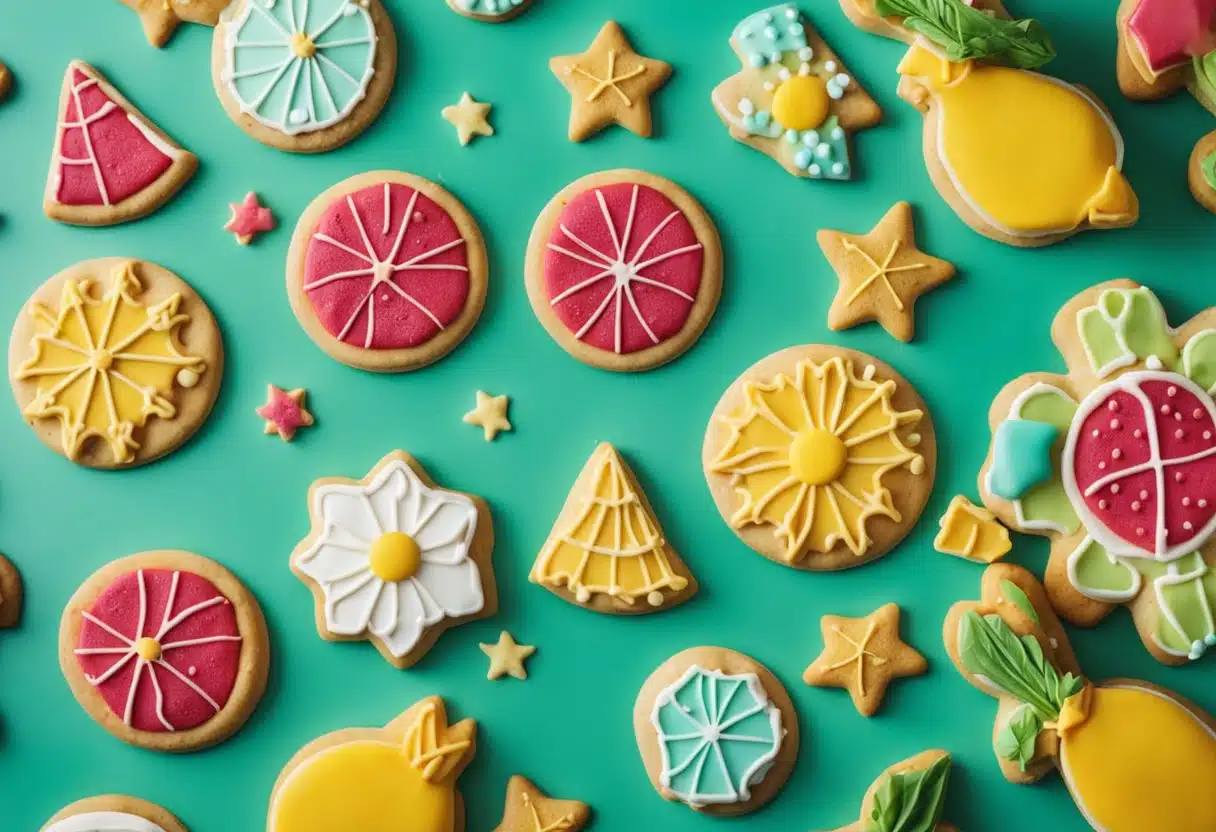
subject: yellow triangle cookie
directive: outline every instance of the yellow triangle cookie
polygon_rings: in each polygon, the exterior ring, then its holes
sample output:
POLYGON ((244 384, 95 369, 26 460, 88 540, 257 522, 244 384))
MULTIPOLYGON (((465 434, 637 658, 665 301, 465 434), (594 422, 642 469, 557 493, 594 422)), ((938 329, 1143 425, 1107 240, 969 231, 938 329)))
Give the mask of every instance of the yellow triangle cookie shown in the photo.
POLYGON ((933 543, 937 551, 978 562, 991 563, 1002 558, 1011 548, 1009 532, 989 511, 973 504, 966 496, 957 495, 952 500, 945 515, 939 521, 940 530, 933 543))

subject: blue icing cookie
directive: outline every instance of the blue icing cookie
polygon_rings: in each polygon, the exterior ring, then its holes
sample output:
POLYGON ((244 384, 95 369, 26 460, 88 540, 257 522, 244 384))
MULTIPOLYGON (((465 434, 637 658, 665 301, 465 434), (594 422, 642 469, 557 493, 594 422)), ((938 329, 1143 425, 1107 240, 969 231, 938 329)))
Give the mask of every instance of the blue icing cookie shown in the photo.
POLYGON ((1034 486, 1051 478, 1053 474, 1051 449, 1060 432, 1056 426, 1031 420, 1017 419, 1008 419, 998 426, 993 443, 993 462, 988 483, 990 492, 1006 500, 1019 500, 1034 486))
POLYGON ((793 4, 783 4, 753 14, 744 19, 735 29, 733 36, 743 52, 745 58, 751 66, 758 68, 781 61, 784 53, 799 52, 807 47, 807 39, 801 15, 793 4))
POLYGON ((835 116, 831 116, 819 129, 805 131, 800 134, 789 130, 785 136, 788 141, 801 145, 794 157, 795 164, 812 178, 839 180, 847 180, 852 176, 846 137, 835 116))

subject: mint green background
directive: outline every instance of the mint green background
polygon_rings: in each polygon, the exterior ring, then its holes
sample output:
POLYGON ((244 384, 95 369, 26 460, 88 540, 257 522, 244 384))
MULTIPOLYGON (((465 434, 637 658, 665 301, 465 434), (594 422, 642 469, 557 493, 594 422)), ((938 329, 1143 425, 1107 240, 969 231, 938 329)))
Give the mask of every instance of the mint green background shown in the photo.
MULTIPOLYGON (((770 807, 738 823, 761 830, 830 829, 855 819, 862 792, 885 766, 932 745, 957 755, 948 816, 965 830, 1085 829, 1058 777, 1028 788, 1001 779, 989 747, 994 703, 961 681, 941 648, 940 623, 951 602, 977 596, 980 568, 931 550, 937 520, 955 493, 970 493, 987 444, 986 408, 1001 385, 1023 371, 1062 368, 1047 335, 1054 311, 1081 288, 1126 275, 1155 286, 1176 323, 1212 302, 1213 219, 1188 197, 1184 167, 1193 142, 1213 124, 1188 96, 1147 106, 1124 102, 1115 88, 1113 2, 1019 2, 1017 12, 1041 17, 1062 49, 1052 71, 1094 88, 1112 108, 1128 142, 1127 173, 1140 195, 1143 219, 1134 230, 1090 233, 1044 250, 1019 250, 985 240, 964 226, 931 188, 921 156, 921 116, 894 94, 900 46, 853 29, 834 1, 807 0, 812 20, 887 111, 886 121, 853 143, 859 182, 798 181, 729 137, 707 101, 712 85, 739 68, 725 41, 753 0, 542 0, 517 22, 498 27, 460 19, 439 0, 390 1, 403 56, 395 90, 379 121, 351 146, 317 158, 293 156, 257 145, 224 116, 210 84, 210 30, 185 26, 163 52, 148 47, 136 17, 116 2, 7 0, 0 14, 0 55, 17 73, 18 91, 0 110, 0 319, 12 321, 39 282, 81 259, 121 254, 159 262, 185 277, 209 301, 225 332, 229 361, 215 414, 193 443, 147 469, 109 474, 80 469, 43 448, 10 403, 0 408, 0 545, 26 577, 28 610, 20 629, 0 633, 0 827, 27 832, 73 799, 110 791, 137 794, 172 809, 196 832, 261 830, 269 791, 282 763, 315 736, 347 726, 383 724, 424 694, 443 694, 453 716, 480 720, 479 754, 461 781, 473 832, 496 825, 508 775, 525 772, 552 793, 593 803, 599 830, 655 829, 682 832, 730 826, 659 799, 646 780, 633 740, 630 711, 641 681, 669 655, 694 644, 722 644, 757 657, 783 678, 799 709, 804 747, 788 787, 770 807), (742 546, 714 511, 698 457, 705 421, 722 390, 750 363, 788 345, 826 341, 864 350, 890 362, 916 384, 931 407, 939 436, 938 486, 922 520, 900 548, 878 563, 845 574, 804 574, 769 563, 742 546), (129 748, 103 732, 74 702, 55 662, 59 613, 76 586, 99 566, 124 554, 162 547, 194 550, 230 566, 262 600, 272 633, 271 685, 247 728, 216 749, 177 758, 129 748), (492 255, 491 288, 482 321, 463 345, 439 364, 414 374, 381 378, 345 368, 318 351, 295 322, 284 296, 283 259, 295 218, 315 195, 338 180, 375 167, 409 170, 449 186, 480 220, 492 255), (724 297, 710 327, 693 351, 668 367, 636 377, 600 372, 568 358, 534 320, 520 274, 532 219, 555 191, 582 174, 616 165, 646 169, 684 183, 718 220, 727 252, 724 297), (314 633, 312 597, 287 569, 288 553, 308 529, 304 492, 319 475, 361 476, 389 449, 411 451, 442 484, 484 495, 494 508, 501 615, 449 631, 415 670, 396 672, 367 644, 328 645, 314 633), (680 610, 632 620, 589 614, 526 582, 527 572, 576 473, 599 440, 615 442, 638 471, 671 539, 704 585, 700 596, 680 610), (77 229, 45 220, 39 209, 63 69, 74 56, 93 62, 148 115, 202 159, 201 171, 177 198, 150 219, 110 229, 77 229), (837 283, 813 241, 822 226, 865 232, 897 198, 915 202, 920 244, 960 266, 960 278, 920 301, 916 343, 901 346, 875 325, 831 334, 824 320, 837 283), (655 101, 657 138, 648 142, 616 128, 580 146, 565 140, 569 97, 546 69, 549 55, 582 51, 611 12, 643 52, 672 62, 677 72, 655 101), (818 618, 827 612, 859 616, 890 600, 906 608, 904 636, 930 658, 929 675, 895 684, 875 719, 860 718, 843 691, 803 686, 800 671, 821 649, 818 618), (319 425, 288 446, 263 434, 253 412, 269 383, 308 387, 319 425), (528 682, 485 682, 486 661, 476 646, 505 628, 539 648, 528 682), (228 204, 253 188, 275 209, 282 227, 245 249, 222 230, 228 204), (466 90, 493 104, 497 136, 462 149, 438 112, 466 90), (515 431, 490 444, 460 420, 478 388, 511 395, 515 431)), ((1143 649, 1124 611, 1075 638, 1088 674, 1152 679, 1216 710, 1216 658, 1182 670, 1160 667, 1143 649)), ((1014 559, 1041 571, 1047 548, 1041 539, 1017 538, 1014 559)))

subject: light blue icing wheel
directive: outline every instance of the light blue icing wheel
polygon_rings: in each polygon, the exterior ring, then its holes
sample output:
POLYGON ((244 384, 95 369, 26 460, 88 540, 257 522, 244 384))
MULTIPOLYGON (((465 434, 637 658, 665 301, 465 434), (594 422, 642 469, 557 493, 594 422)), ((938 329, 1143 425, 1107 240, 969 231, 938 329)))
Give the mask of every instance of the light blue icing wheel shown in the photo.
POLYGON ((488 22, 504 22, 524 12, 531 5, 533 0, 448 0, 448 4, 454 11, 468 17, 488 22))

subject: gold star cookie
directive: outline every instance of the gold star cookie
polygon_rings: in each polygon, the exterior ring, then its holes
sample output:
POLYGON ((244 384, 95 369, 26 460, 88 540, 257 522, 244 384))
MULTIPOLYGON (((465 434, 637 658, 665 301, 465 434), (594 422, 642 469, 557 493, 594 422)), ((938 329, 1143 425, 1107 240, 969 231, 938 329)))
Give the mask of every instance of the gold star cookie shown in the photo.
POLYGON ((848 690, 858 711, 865 716, 872 716, 879 706, 889 683, 892 679, 923 674, 928 668, 923 656, 899 638, 900 607, 890 602, 866 617, 856 619, 827 615, 820 620, 825 646, 823 651, 804 672, 802 680, 809 685, 823 687, 839 687, 848 690))
POLYGON ((480 649, 490 660, 490 667, 486 677, 492 682, 506 675, 525 681, 528 677, 523 662, 536 652, 536 646, 518 644, 505 629, 500 635, 498 642, 494 644, 480 643, 480 649))
POLYGON ((482 391, 476 391, 476 407, 464 415, 462 419, 465 423, 482 427, 486 441, 493 441, 500 431, 513 431, 513 427, 507 417, 507 412, 509 405, 509 397, 505 395, 492 396, 482 391))
POLYGON ((896 339, 907 343, 913 338, 915 322, 913 306, 920 296, 951 279, 957 271, 951 263, 925 254, 916 247, 911 205, 902 201, 895 204, 869 234, 853 235, 827 228, 818 232, 816 239, 839 279, 839 288, 828 314, 828 326, 834 330, 843 330, 868 321, 876 321, 896 339))
POLYGON ((503 820, 493 832, 578 832, 584 828, 590 816, 590 808, 581 801, 550 799, 527 779, 516 774, 509 779, 503 820))
POLYGON ((446 107, 442 110, 442 117, 457 129, 459 142, 464 147, 476 136, 494 136, 494 130, 487 120, 493 104, 477 101, 466 91, 457 104, 446 107))
POLYGON ((569 137, 572 142, 581 142, 614 122, 641 136, 648 138, 653 130, 649 98, 664 84, 671 74, 670 64, 643 57, 634 51, 620 26, 610 21, 604 25, 588 49, 582 54, 553 57, 550 62, 550 68, 572 97, 569 137))

